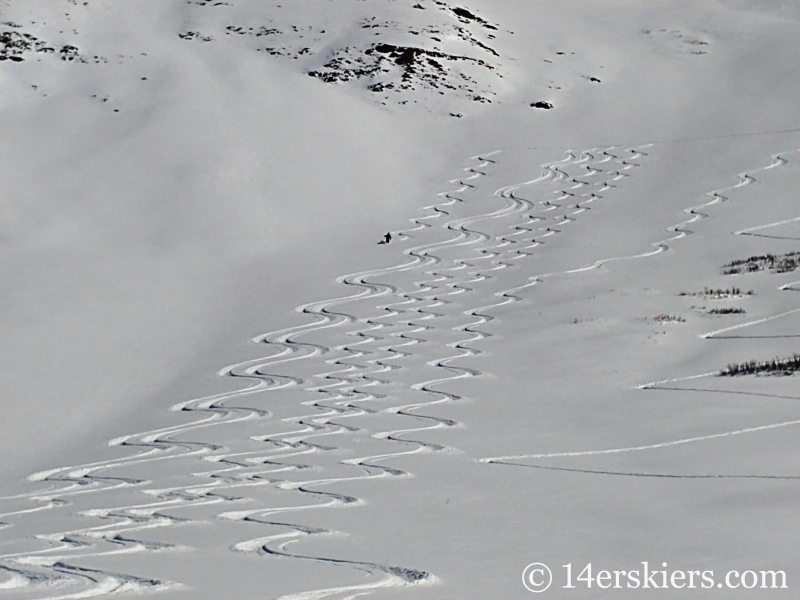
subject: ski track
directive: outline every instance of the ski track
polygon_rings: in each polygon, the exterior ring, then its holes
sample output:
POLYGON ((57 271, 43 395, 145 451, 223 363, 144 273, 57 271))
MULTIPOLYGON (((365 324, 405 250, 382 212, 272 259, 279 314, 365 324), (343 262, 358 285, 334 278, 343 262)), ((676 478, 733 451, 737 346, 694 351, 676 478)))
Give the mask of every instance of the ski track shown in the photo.
MULTIPOLYGON (((42 471, 28 477, 40 488, 20 495, 3 497, 2 525, 11 528, 46 511, 67 510, 78 500, 95 497, 94 507, 75 513, 76 529, 36 535, 40 547, 0 556, 0 567, 7 575, 0 590, 38 590, 41 598, 88 598, 126 592, 162 590, 182 584, 94 570, 70 564, 79 558, 136 552, 161 552, 192 549, 136 540, 136 533, 159 527, 190 526, 203 521, 174 516, 185 508, 210 507, 215 519, 251 523, 255 537, 235 543, 230 550, 320 564, 336 564, 367 575, 367 581, 285 595, 282 600, 354 598, 382 588, 436 583, 436 575, 417 568, 291 551, 293 542, 313 536, 343 535, 335 530, 292 523, 288 516, 296 512, 363 505, 364 499, 324 488, 358 480, 413 477, 412 473, 390 466, 399 457, 458 450, 429 440, 438 429, 460 426, 453 420, 425 413, 428 408, 464 399, 443 389, 449 381, 484 375, 481 371, 457 365, 460 359, 480 355, 479 342, 491 336, 486 327, 499 307, 522 300, 516 292, 554 277, 595 269, 605 263, 653 256, 692 232, 686 227, 708 216, 700 210, 729 200, 723 193, 753 183, 757 172, 787 164, 786 153, 775 155, 770 166, 740 174, 738 184, 707 193, 708 201, 683 211, 690 217, 669 229, 670 236, 637 255, 604 258, 577 269, 520 277, 526 284, 494 293, 490 305, 478 301, 476 292, 491 286, 495 271, 519 267, 540 246, 568 230, 571 222, 587 217, 646 160, 648 144, 631 149, 613 146, 566 152, 564 158, 544 165, 538 177, 485 193, 479 180, 490 177, 502 151, 478 155, 462 176, 397 237, 398 243, 431 238, 403 251, 404 261, 394 266, 342 276, 335 280, 353 293, 302 305, 294 309, 310 322, 259 335, 252 342, 269 347, 269 355, 224 367, 218 374, 246 383, 239 389, 176 403, 171 411, 189 414, 188 422, 112 439, 108 444, 132 450, 124 457, 42 471), (259 486, 289 492, 287 504, 235 510, 231 505, 259 486), (277 417, 271 410, 246 406, 245 400, 286 393, 314 398, 295 402, 292 416, 277 417), (246 436, 234 448, 203 439, 222 426, 249 427, 253 421, 266 433, 246 436), (382 449, 379 453, 337 460, 334 455, 348 448, 348 436, 367 436, 382 449), (195 465, 181 477, 194 483, 167 487, 156 479, 164 466, 195 465), (136 504, 104 508, 111 493, 124 490, 140 499, 136 504), (123 476, 132 467, 152 473, 154 479, 123 476), (418 370, 420 379, 409 384, 394 376, 418 370), (345 341, 330 347, 315 341, 318 334, 345 341), (394 424, 388 429, 368 425, 376 417, 394 424), (431 368, 441 376, 420 378, 431 368), (431 345, 437 358, 424 358, 431 345), (500 224, 504 233, 487 233, 500 224), (423 366, 404 366, 415 359, 423 366)), ((477 459, 482 463, 607 474, 659 477, 724 477, 715 474, 675 475, 583 470, 515 462, 520 460, 639 451, 794 425, 798 420, 637 447, 477 459)), ((708 340, 723 332, 793 313, 798 310, 704 334, 708 340)), ((734 232, 748 236, 784 221, 734 232)), ((648 390, 664 383, 710 375, 706 374, 639 386, 648 390)))
MULTIPOLYGON (((791 420, 682 439, 631 447, 549 453, 512 455, 477 459, 479 463, 602 475, 666 478, 709 479, 732 478, 753 479, 798 480, 798 476, 747 474, 677 474, 633 472, 573 468, 524 462, 529 460, 593 456, 644 451, 770 430, 800 424, 800 420, 791 420)), ((547 277, 577 273, 597 268, 607 262, 648 257, 671 248, 669 244, 696 233, 686 227, 710 217, 703 210, 714 205, 731 201, 725 194, 737 189, 757 182, 756 174, 789 164, 788 156, 799 153, 800 149, 773 154, 769 165, 737 174, 738 182, 733 185, 706 192, 707 201, 682 210, 691 217, 667 229, 675 235, 652 244, 653 250, 641 254, 603 259, 581 268, 536 276, 525 285, 498 294, 519 300, 515 293, 525 288, 543 282, 547 277)), ((767 322, 800 312, 800 307, 776 314, 708 332, 698 335, 703 339, 732 339, 743 336, 724 336, 720 334, 767 322)), ((635 387, 642 390, 658 390, 686 391, 686 388, 668 387, 664 384, 710 377, 717 375, 717 371, 646 383, 635 387)), ((800 216, 731 232, 735 235, 754 235, 776 239, 795 239, 752 233, 773 227, 799 221, 800 216)), ((693 388, 696 392, 738 393, 762 397, 800 398, 746 392, 730 392, 693 388)), ((798 291, 798 281, 778 286, 779 291, 798 291)))

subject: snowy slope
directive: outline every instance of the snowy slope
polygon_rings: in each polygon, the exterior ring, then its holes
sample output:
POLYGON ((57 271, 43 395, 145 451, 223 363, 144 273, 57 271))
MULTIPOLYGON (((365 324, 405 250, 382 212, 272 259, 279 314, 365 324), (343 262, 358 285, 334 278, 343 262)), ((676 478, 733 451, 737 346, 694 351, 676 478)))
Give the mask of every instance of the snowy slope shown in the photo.
MULTIPOLYGON (((640 568, 642 561, 680 571, 784 570, 790 586, 767 592, 776 599, 796 596, 797 413, 797 376, 718 376, 727 364, 788 356, 797 351, 800 219, 796 197, 800 164, 796 32, 800 14, 793 2, 471 2, 467 5, 433 1, 23 2, 0 3, 3 131, 2 308, 3 408, 0 591, 10 598, 84 598, 141 592, 186 598, 513 598, 529 596, 520 579, 529 562, 551 565, 554 597, 614 598, 648 596, 642 589, 561 589, 565 563, 611 570, 640 568), (736 274, 726 264, 769 253, 786 261, 755 260, 736 274)), ((757 591, 698 588, 684 597, 758 597, 757 591)))

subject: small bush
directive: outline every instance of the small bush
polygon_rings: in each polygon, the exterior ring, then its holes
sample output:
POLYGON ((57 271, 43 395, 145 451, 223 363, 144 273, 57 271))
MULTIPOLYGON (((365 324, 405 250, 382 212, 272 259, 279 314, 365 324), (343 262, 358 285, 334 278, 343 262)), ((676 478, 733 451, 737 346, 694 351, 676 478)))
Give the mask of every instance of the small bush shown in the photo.
POLYGON ((722 267, 722 273, 726 275, 757 272, 761 270, 768 269, 780 273, 790 272, 796 269, 800 260, 800 252, 789 252, 782 255, 777 255, 769 253, 764 255, 755 255, 747 258, 732 261, 722 267))
POLYGON ((752 289, 744 293, 740 288, 736 287, 721 289, 714 289, 705 287, 703 292, 680 292, 678 296, 702 297, 708 299, 719 299, 735 297, 740 297, 746 295, 751 296, 756 294, 752 289))
POLYGON ((716 308, 709 310, 709 314, 721 315, 734 314, 745 314, 745 310, 741 308, 735 307, 728 308, 716 308))
POLYGON ((684 323, 685 319, 679 316, 664 314, 660 314, 652 318, 654 320, 662 323, 671 322, 684 323))
POLYGON ((734 363, 730 364, 719 372, 719 376, 734 376, 760 374, 762 373, 772 375, 792 375, 800 370, 800 353, 794 353, 791 357, 783 358, 776 358, 769 361, 758 361, 752 360, 742 363, 734 363))
POLYGON ((784 256, 774 265, 773 269, 778 273, 783 273, 793 271, 797 268, 800 261, 797 256, 784 256))

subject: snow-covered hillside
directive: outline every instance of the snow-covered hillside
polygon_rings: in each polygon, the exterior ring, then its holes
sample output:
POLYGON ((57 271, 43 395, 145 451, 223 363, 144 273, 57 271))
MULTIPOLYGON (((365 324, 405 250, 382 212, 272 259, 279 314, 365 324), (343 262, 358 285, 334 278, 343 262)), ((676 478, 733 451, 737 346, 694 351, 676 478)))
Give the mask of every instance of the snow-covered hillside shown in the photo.
POLYGON ((135 2, 4 0, 0 2, 2 321, 2 496, 0 500, 0 594, 10 598, 81 598, 144 594, 174 598, 524 598, 523 570, 541 562, 552 570, 551 597, 797 597, 798 390, 797 379, 800 130, 796 63, 800 9, 791 1, 506 0, 453 3, 436 0, 144 0, 135 2), (589 587, 574 578, 590 562, 596 571, 642 570, 642 563, 669 573, 699 573, 688 589, 655 592, 621 582, 589 587), (784 571, 787 586, 729 588, 725 574, 784 571))

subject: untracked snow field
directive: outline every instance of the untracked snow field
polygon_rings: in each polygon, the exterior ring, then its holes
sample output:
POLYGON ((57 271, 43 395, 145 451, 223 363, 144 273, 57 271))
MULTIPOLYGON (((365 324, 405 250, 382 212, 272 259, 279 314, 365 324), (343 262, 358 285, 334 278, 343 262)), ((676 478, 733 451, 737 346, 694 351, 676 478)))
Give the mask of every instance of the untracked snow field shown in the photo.
POLYGON ((797 598, 800 591, 800 390, 797 373, 800 331, 800 76, 800 5, 790 0, 469 0, 468 4, 434 0, 0 0, 0 328, 2 423, 0 442, 0 596, 11 600, 149 597, 174 599, 391 600, 686 598, 797 598))

